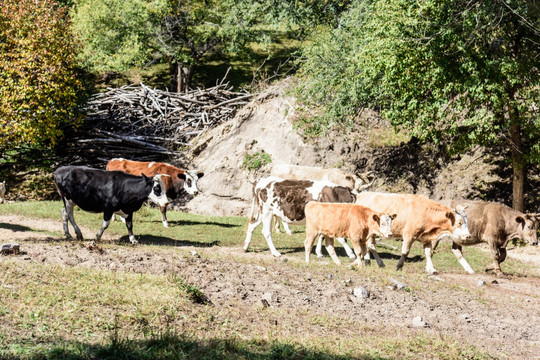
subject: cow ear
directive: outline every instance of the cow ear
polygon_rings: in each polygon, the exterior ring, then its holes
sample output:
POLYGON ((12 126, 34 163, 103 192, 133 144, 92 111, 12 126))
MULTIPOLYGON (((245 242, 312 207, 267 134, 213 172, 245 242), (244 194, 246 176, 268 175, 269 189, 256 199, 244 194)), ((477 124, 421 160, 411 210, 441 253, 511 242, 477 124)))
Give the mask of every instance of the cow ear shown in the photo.
POLYGON ((397 214, 394 214, 390 215, 390 217, 393 221, 397 216, 397 214))
POLYGON ((204 176, 204 172, 202 171, 201 171, 197 172, 198 179, 199 178, 200 178, 204 176))
POLYGON ((380 219, 378 215, 374 214, 373 216, 373 220, 378 223, 380 223, 380 219))
POLYGON ((183 173, 178 173, 178 178, 180 178, 182 180, 186 180, 186 175, 183 173))
POLYGON ((456 221, 455 216, 453 212, 447 212, 446 215, 447 218, 451 220, 451 225, 454 226, 455 222, 456 221))
POLYGON ((521 216, 516 216, 516 219, 515 219, 517 223, 522 224, 524 227, 525 223, 525 219, 521 216))

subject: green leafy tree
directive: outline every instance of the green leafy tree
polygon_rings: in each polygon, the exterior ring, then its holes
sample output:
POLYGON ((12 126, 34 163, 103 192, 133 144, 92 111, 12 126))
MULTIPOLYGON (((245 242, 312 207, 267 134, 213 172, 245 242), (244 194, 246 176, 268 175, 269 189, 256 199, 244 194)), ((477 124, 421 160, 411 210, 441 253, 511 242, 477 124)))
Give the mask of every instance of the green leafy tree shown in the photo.
POLYGON ((157 31, 158 23, 165 13, 167 6, 166 0, 80 0, 71 12, 73 30, 82 46, 77 57, 82 65, 99 72, 114 71, 123 72, 134 66, 140 66, 146 63, 156 51, 155 42, 152 47, 153 38, 157 31))
MULTIPOLYGON (((525 169, 528 164, 540 162, 540 150, 539 146, 540 122, 537 103, 540 91, 538 61, 540 57, 540 10, 537 2, 523 1, 380 0, 376 1, 358 1, 344 17, 342 25, 336 32, 333 44, 350 39, 355 39, 341 59, 349 62, 345 73, 350 79, 335 81, 338 91, 327 95, 342 106, 350 98, 351 107, 338 114, 353 114, 358 106, 369 104, 380 108, 382 112, 394 125, 410 128, 414 136, 427 141, 451 141, 453 151, 462 151, 474 145, 499 146, 506 148, 513 167, 513 208, 523 211, 525 169), (346 83, 355 85, 357 92, 341 88, 346 83)), ((335 45, 321 61, 331 61, 329 56, 337 50, 335 45)), ((305 75, 314 74, 314 70, 305 66, 305 75)), ((305 64, 313 64, 315 60, 311 59, 305 64)), ((333 102, 322 102, 333 106, 333 102)))
POLYGON ((61 125, 75 123, 77 102, 83 89, 75 67, 75 46, 65 8, 50 0, 4 0, 0 9, 0 148, 8 148, 22 144, 53 146, 62 133, 61 125))
POLYGON ((151 61, 166 59, 170 64, 171 83, 176 91, 185 91, 189 89, 195 69, 209 55, 218 52, 238 52, 245 48, 245 44, 255 36, 252 26, 257 20, 257 6, 247 6, 247 2, 232 0, 191 0, 187 1, 169 0, 82 0, 74 10, 73 17, 74 29, 84 47, 80 57, 83 64, 96 71, 124 71, 133 66, 139 66, 151 61))

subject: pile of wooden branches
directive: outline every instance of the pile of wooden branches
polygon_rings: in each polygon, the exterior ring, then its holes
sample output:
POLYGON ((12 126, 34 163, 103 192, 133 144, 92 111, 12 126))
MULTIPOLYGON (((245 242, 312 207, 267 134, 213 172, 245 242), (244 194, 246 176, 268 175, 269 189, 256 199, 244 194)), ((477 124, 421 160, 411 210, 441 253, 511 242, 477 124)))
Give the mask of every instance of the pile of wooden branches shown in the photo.
POLYGON ((227 84, 220 84, 211 88, 194 90, 187 93, 174 93, 150 88, 141 83, 140 86, 125 86, 94 95, 88 101, 86 111, 87 116, 79 134, 74 140, 79 153, 90 152, 96 157, 106 158, 117 157, 135 158, 143 160, 156 160, 176 154, 176 150, 189 145, 192 140, 212 128, 232 118, 240 107, 245 104, 253 94, 231 91, 227 84))

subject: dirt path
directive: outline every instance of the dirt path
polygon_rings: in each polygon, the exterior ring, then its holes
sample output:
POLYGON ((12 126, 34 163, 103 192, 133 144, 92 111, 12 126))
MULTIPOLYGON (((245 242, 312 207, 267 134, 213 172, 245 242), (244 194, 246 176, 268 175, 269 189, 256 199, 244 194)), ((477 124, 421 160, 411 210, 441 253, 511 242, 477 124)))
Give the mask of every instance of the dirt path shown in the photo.
MULTIPOLYGON (((71 266, 81 266, 119 271, 160 274, 176 272, 198 287, 217 306, 253 306, 261 302, 262 297, 269 299, 270 306, 285 309, 309 309, 314 312, 341 316, 377 327, 396 328, 405 331, 425 331, 428 336, 446 335, 468 344, 479 346, 498 359, 540 359, 540 279, 536 277, 514 277, 510 279, 497 279, 488 275, 441 274, 438 278, 429 278, 422 275, 419 282, 395 272, 377 278, 363 275, 361 271, 338 271, 332 266, 309 267, 295 266, 302 259, 290 257, 285 261, 272 258, 268 253, 243 253, 240 248, 200 248, 182 247, 179 251, 122 244, 100 248, 89 246, 90 242, 69 242, 50 234, 61 230, 61 222, 0 215, 0 242, 20 242, 23 254, 11 257, 18 261, 71 266), (395 290, 389 277, 413 283, 410 290, 395 290), (361 286, 370 290, 370 298, 360 299, 351 295, 352 289, 361 286), (421 317, 426 327, 414 327, 414 317, 421 317), (481 280, 486 283, 482 287, 477 284, 481 280), (199 255, 192 255, 190 251, 197 251, 199 255)), ((81 228, 87 239, 93 236, 92 232, 81 228)))

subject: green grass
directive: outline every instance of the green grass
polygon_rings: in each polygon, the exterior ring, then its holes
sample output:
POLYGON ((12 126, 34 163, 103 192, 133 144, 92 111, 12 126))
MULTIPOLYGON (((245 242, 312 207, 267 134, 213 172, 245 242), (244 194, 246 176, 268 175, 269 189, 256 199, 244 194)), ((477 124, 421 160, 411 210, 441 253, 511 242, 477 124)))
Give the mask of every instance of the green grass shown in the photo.
POLYGON ((64 267, 8 260, 0 262, 1 279, 0 296, 3 300, 0 313, 0 359, 234 359, 415 359, 419 354, 430 353, 430 358, 445 359, 488 359, 472 347, 463 346, 450 338, 428 336, 420 332, 406 336, 392 331, 355 323, 337 316, 313 315, 309 310, 299 315, 299 324, 310 323, 325 331, 349 329, 345 338, 313 334, 295 333, 295 323, 287 324, 290 309, 267 308, 264 312, 256 308, 223 308, 195 304, 189 301, 189 291, 172 276, 124 273, 76 267, 64 267), (274 319, 280 319, 279 326, 274 319))
MULTIPOLYGON (((228 306, 203 305, 204 295, 195 284, 186 281, 174 273, 154 274, 109 271, 104 269, 64 266, 18 261, 5 257, 0 263, 0 359, 272 359, 416 359, 424 353, 435 359, 485 359, 490 358, 479 350, 446 336, 432 336, 422 331, 399 330, 358 323, 340 315, 313 313, 310 309, 262 308, 234 302, 228 306), (334 332, 341 336, 324 336, 328 332, 334 332), (304 323, 310 329, 321 329, 304 332, 304 323)), ((148 251, 165 251, 182 259, 184 245, 198 246, 243 247, 247 219, 242 217, 223 217, 203 216, 171 211, 167 214, 173 227, 163 228, 158 209, 144 207, 134 215, 134 230, 141 243, 138 248, 148 251)), ((394 269, 400 254, 400 242, 384 241, 398 248, 397 252, 379 248, 387 267, 381 270, 375 265, 356 270, 335 266, 325 257, 328 266, 322 266, 312 253, 312 262, 307 266, 303 261, 303 226, 293 226, 293 236, 273 234, 276 247, 291 261, 280 265, 308 270, 313 274, 349 277, 354 273, 385 286, 391 276, 408 283, 410 295, 430 293, 442 285, 433 281, 426 289, 425 261, 421 244, 415 243, 403 271, 398 273, 394 269)), ((52 236, 63 239, 60 211, 62 206, 60 201, 27 202, 0 204, 0 214, 11 214, 57 221, 58 229, 52 236)), ((434 259, 435 266, 443 273, 465 273, 451 252, 449 244, 441 243, 434 259)), ((490 260, 489 254, 475 247, 465 248, 466 259, 479 274, 490 260)), ((76 210, 75 218, 79 224, 96 231, 101 226, 101 215, 76 210)), ((228 261, 249 263, 271 267, 275 262, 274 258, 244 257, 232 252, 228 261)), ((121 239, 120 247, 128 243, 126 226, 118 221, 106 230, 121 239)), ((502 270, 516 275, 529 274, 527 266, 507 259, 502 270)), ((250 248, 250 252, 269 252, 258 227, 250 248)), ((201 251, 202 261, 219 260, 220 254, 212 251, 201 251)), ((343 264, 349 263, 339 244, 337 250, 343 264)), ((469 289, 458 287, 452 290, 458 294, 469 289)), ((481 299, 486 296, 480 291, 475 295, 481 299)), ((106 249, 117 247, 115 240, 106 249)), ((4 228, 11 224, 0 224, 4 228)))
MULTIPOLYGON (((225 217, 197 215, 173 211, 169 211, 167 215, 171 228, 162 227, 160 210, 144 205, 134 216, 134 232, 141 245, 195 246, 206 247, 215 245, 225 247, 242 247, 245 239, 245 232, 247 228, 247 217, 225 217)), ((58 221, 58 231, 54 235, 63 239, 61 213, 62 205, 61 201, 28 201, 0 205, 0 212, 58 221)), ((283 233, 277 234, 273 232, 272 237, 277 248, 284 255, 303 259, 304 226, 291 226, 294 235, 290 236, 283 233)), ((441 242, 433 259, 435 268, 443 273, 455 272, 460 273, 464 272, 451 250, 451 242, 441 242)), ((463 247, 463 254, 475 272, 482 273, 487 265, 493 262, 490 253, 482 250, 479 246, 463 247)), ((414 242, 403 270, 404 273, 425 273, 425 257, 423 248, 419 242, 414 242)), ((378 250, 387 268, 395 269, 401 253, 401 241, 391 240, 383 240, 384 243, 394 246, 398 250, 391 250, 380 246, 378 250)), ((99 231, 102 221, 102 215, 89 213, 76 208, 74 215, 78 225, 86 227, 95 232, 99 231)), ((507 258, 502 267, 504 272, 514 276, 525 276, 535 271, 529 265, 507 258)), ((119 221, 113 221, 105 233, 117 236, 119 241, 128 243, 126 225, 119 221)), ((249 250, 253 252, 269 251, 261 232, 262 225, 255 230, 249 250)), ((336 251, 342 262, 348 264, 349 260, 341 246, 336 242, 336 251)), ((70 224, 70 231, 73 237, 74 233, 70 224)), ((311 260, 315 260, 314 249, 311 260)), ((375 260, 372 266, 376 268, 375 260)), ((326 254, 325 248, 322 253, 326 254)))

